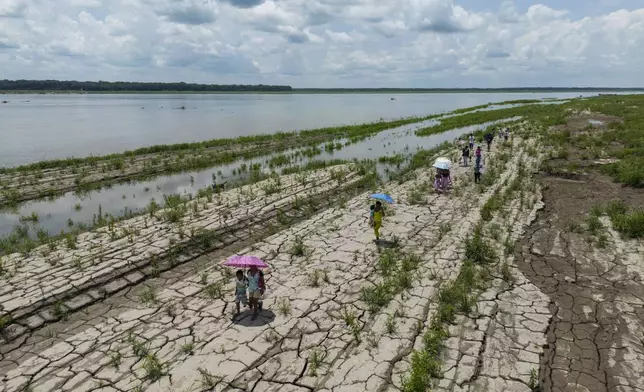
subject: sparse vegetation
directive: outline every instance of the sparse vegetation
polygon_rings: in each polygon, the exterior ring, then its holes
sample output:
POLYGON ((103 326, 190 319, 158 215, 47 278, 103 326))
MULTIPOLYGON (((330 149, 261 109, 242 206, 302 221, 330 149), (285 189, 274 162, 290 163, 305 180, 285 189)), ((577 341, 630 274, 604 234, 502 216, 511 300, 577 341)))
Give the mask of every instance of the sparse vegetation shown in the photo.
POLYGON ((414 254, 405 254, 396 250, 388 250, 382 253, 378 261, 379 271, 383 278, 382 282, 362 288, 361 299, 369 306, 369 310, 373 313, 388 304, 394 296, 402 291, 411 287, 412 277, 412 273, 418 266, 420 262, 420 258, 414 254))
POLYGON ((395 334, 396 330, 396 320, 393 315, 389 315, 386 320, 385 325, 387 333, 391 335, 395 334))
POLYGON ((201 384, 202 388, 205 388, 209 390, 215 388, 216 386, 221 380, 220 378, 215 376, 207 370, 202 368, 198 368, 198 372, 200 373, 201 379, 201 384))
POLYGON ((291 307, 290 300, 287 298, 281 298, 277 303, 278 310, 281 315, 283 316, 287 316, 291 314, 291 307))
POLYGON ((143 364, 143 368, 146 374, 146 378, 152 381, 156 381, 165 375, 165 370, 164 372, 165 365, 161 363, 157 356, 152 354, 148 354, 145 358, 143 364))
POLYGON ((291 246, 290 253, 294 255, 295 256, 304 256, 306 253, 307 249, 305 245, 301 236, 296 236, 291 246))
POLYGON ((496 258, 496 253, 490 244, 483 239, 482 230, 482 226, 478 226, 474 231, 474 235, 466 240, 465 249, 466 253, 465 258, 476 264, 488 264, 493 262, 496 258))
POLYGON ((605 210, 612 222, 614 229, 629 238, 644 238, 644 210, 638 209, 629 209, 626 204, 620 201, 613 201, 607 206, 605 210))
POLYGON ((528 383, 528 387, 529 387, 531 391, 536 392, 539 390, 538 379, 537 373, 536 369, 532 368, 530 374, 530 378, 528 383))
POLYGON ((427 330, 423 335, 423 349, 413 351, 411 357, 411 368, 409 373, 402 381, 404 392, 425 392, 429 387, 432 379, 440 377, 442 364, 440 354, 445 340, 449 335, 445 325, 453 322, 457 312, 468 313, 474 308, 475 300, 474 292, 482 288, 482 283, 484 276, 479 270, 478 264, 487 264, 494 259, 493 249, 481 236, 482 229, 479 225, 475 232, 474 238, 468 240, 466 244, 466 259, 456 280, 444 286, 439 290, 438 301, 438 309, 427 330))
POLYGON ((322 276, 322 271, 317 270, 313 270, 309 275, 309 285, 312 287, 319 287, 320 285, 320 280, 322 276))
POLYGON ((309 371, 309 375, 312 377, 316 377, 317 375, 317 370, 323 359, 322 353, 318 348, 312 350, 308 360, 309 371))
POLYGON ((141 292, 139 296, 142 303, 147 304, 153 304, 157 302, 156 293, 154 288, 150 286, 145 286, 145 287, 141 292))
POLYGON ((62 301, 58 300, 54 305, 53 310, 54 318, 66 320, 69 312, 67 308, 62 301))
POLYGON ((192 343, 186 343, 181 346, 181 350, 183 354, 188 355, 193 355, 194 353, 194 344, 192 343))
POLYGON ((110 358, 109 365, 113 367, 118 370, 121 363, 122 357, 121 353, 119 351, 115 351, 115 352, 110 353, 110 358))
POLYGON ((212 283, 207 285, 204 289, 205 294, 210 298, 213 299, 219 299, 223 298, 223 286, 221 282, 215 282, 217 283, 212 283))
POLYGON ((357 319, 356 317, 356 313, 352 310, 347 308, 344 308, 341 313, 342 317, 345 322, 347 326, 351 326, 355 324, 357 319))

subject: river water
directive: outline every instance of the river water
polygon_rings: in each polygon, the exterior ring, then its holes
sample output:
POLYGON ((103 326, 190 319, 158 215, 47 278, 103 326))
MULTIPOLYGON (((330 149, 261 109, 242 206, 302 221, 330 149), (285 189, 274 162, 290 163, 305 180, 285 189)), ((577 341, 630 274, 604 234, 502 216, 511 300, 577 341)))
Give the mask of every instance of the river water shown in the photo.
MULTIPOLYGON (((326 126, 347 123, 357 123, 389 118, 425 115, 488 103, 519 99, 544 98, 570 98, 578 94, 412 94, 387 95, 381 94, 353 94, 269 95, 219 94, 197 95, 170 94, 156 95, 0 95, 0 101, 7 100, 8 104, 0 104, 0 167, 62 157, 109 153, 155 144, 182 142, 326 126), (187 109, 174 109, 183 106, 187 109)), ((234 171, 244 164, 260 163, 265 167, 271 155, 240 161, 207 169, 159 177, 150 180, 118 185, 80 196, 70 192, 54 200, 36 200, 25 203, 14 210, 0 210, 0 236, 9 234, 20 222, 20 217, 36 213, 40 220, 29 230, 33 236, 38 226, 51 234, 69 229, 70 224, 90 224, 97 212, 119 216, 128 211, 140 211, 153 199, 162 203, 164 194, 195 194, 198 189, 211 185, 214 181, 235 180, 234 171)), ((487 125, 467 127, 425 137, 415 136, 414 129, 438 123, 432 120, 385 131, 365 140, 331 152, 323 151, 312 159, 319 160, 344 159, 373 159, 398 153, 411 154, 421 149, 428 149, 487 125)), ((301 158, 292 164, 306 164, 307 158, 301 158)))
POLYGON ((0 167, 12 166, 50 159, 116 153, 149 145, 200 141, 209 139, 323 127, 332 125, 361 123, 402 117, 426 115, 493 102, 521 99, 560 98, 576 97, 581 93, 436 93, 432 94, 94 94, 68 94, 0 95, 0 167))
MULTIPOLYGON (((51 234, 58 234, 61 230, 68 231, 70 224, 80 224, 91 225, 94 217, 100 213, 121 216, 127 211, 136 212, 143 210, 154 199, 163 205, 163 195, 178 194, 196 194, 199 189, 210 186, 216 177, 217 182, 240 180, 240 174, 233 174, 243 165, 249 166, 255 163, 261 164, 265 173, 268 169, 268 163, 273 154, 246 160, 241 159, 235 162, 206 169, 158 177, 151 180, 119 184, 83 195, 77 195, 73 191, 52 200, 35 200, 24 203, 14 210, 0 210, 0 236, 8 234, 21 224, 20 218, 36 213, 39 218, 37 225, 31 225, 31 234, 34 235, 38 226, 51 234)), ((384 131, 374 136, 356 143, 345 146, 339 150, 325 151, 311 158, 301 157, 290 165, 305 165, 309 160, 328 161, 339 159, 375 159, 400 153, 407 155, 412 154, 422 149, 431 149, 445 142, 450 142, 457 138, 501 121, 454 129, 441 133, 420 137, 415 134, 416 129, 437 124, 437 120, 430 120, 420 123, 410 124, 384 131)), ((378 170, 381 175, 386 175, 385 168, 390 167, 395 170, 394 165, 378 164, 378 170)), ((298 149, 285 153, 290 155, 298 149)), ((344 145, 345 140, 339 140, 344 145)), ((276 168, 277 173, 282 168, 276 168)))

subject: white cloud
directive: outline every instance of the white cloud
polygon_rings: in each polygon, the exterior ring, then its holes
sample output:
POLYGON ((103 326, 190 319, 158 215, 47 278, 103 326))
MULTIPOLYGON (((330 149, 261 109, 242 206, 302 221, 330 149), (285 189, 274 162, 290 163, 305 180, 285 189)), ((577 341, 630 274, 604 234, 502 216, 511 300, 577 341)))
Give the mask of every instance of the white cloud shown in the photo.
POLYGON ((644 9, 618 10, 602 15, 580 16, 580 10, 551 8, 539 3, 521 11, 512 0, 505 0, 491 8, 475 11, 456 0, 112 0, 1 0, 0 5, 0 66, 4 78, 37 78, 169 81, 179 80, 210 83, 282 83, 297 86, 331 87, 380 86, 447 87, 451 86, 590 85, 644 86, 644 9))

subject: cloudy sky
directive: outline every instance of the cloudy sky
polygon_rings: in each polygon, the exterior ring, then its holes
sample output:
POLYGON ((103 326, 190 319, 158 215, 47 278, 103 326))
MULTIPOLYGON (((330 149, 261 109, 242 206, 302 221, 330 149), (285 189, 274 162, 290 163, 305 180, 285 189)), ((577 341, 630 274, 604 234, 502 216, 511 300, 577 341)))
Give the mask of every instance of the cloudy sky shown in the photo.
POLYGON ((182 81, 206 83, 287 84, 297 87, 495 87, 518 86, 644 86, 644 0, 220 0, 0 0, 0 78, 156 81, 182 81))

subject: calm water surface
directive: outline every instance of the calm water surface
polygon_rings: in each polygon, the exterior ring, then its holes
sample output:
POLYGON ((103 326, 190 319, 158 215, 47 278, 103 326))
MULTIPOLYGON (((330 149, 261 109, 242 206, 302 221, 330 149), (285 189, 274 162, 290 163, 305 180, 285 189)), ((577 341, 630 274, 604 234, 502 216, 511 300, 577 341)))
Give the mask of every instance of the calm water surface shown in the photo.
POLYGON ((0 106, 0 167, 24 164, 49 159, 113 153, 150 145, 198 141, 210 139, 313 128, 340 124, 361 123, 379 120, 437 113, 493 102, 519 99, 564 98, 578 97, 580 93, 493 93, 446 93, 442 94, 130 94, 80 95, 0 95, 0 101, 10 101, 0 106))

